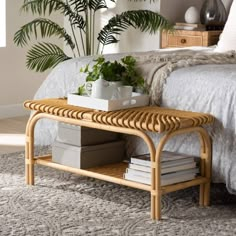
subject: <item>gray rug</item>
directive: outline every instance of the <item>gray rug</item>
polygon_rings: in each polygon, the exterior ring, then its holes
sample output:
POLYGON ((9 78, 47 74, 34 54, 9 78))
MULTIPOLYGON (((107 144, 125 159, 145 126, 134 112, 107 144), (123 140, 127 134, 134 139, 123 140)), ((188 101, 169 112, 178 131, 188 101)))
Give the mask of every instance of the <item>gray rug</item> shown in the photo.
POLYGON ((103 236, 107 235, 112 236, 119 235, 123 236, 134 235, 205 235, 236 235, 236 197, 227 193, 224 185, 218 184, 213 184, 211 199, 212 203, 211 207, 204 208, 198 207, 198 188, 192 188, 174 193, 169 194, 163 197, 162 202, 162 206, 163 220, 159 222, 154 222, 150 220, 150 197, 148 192, 134 189, 67 173, 40 166, 36 168, 36 185, 31 187, 24 184, 24 153, 8 154, 0 156, 0 236, 21 236, 25 235, 29 236, 66 235, 99 235, 103 236))

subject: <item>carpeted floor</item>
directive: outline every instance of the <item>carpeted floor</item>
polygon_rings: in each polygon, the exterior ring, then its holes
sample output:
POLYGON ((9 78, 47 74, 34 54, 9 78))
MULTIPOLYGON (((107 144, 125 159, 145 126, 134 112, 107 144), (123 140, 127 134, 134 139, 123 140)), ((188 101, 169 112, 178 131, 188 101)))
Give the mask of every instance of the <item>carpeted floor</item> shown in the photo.
POLYGON ((45 236, 50 235, 57 236, 61 235, 65 236, 94 235, 104 236, 153 235, 200 235, 236 235, 236 196, 229 195, 225 189, 224 185, 218 184, 213 184, 211 199, 212 203, 211 207, 204 208, 198 207, 198 188, 192 188, 163 196, 162 205, 163 220, 159 222, 154 222, 150 220, 150 197, 148 192, 142 191, 92 179, 54 170, 44 167, 36 167, 36 186, 26 186, 24 182, 24 153, 0 155, 0 236, 45 236))

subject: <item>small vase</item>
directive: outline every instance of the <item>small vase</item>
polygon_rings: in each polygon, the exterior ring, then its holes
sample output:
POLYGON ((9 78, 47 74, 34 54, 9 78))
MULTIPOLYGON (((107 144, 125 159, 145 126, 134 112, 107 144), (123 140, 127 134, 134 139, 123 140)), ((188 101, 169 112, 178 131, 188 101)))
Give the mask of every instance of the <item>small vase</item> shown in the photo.
MULTIPOLYGON (((224 5, 221 0, 205 0, 205 1, 202 6, 200 13, 200 17, 201 23, 206 25, 207 26, 224 26, 225 23, 227 18, 226 11, 224 5)), ((219 29, 221 28, 216 28, 219 29)))

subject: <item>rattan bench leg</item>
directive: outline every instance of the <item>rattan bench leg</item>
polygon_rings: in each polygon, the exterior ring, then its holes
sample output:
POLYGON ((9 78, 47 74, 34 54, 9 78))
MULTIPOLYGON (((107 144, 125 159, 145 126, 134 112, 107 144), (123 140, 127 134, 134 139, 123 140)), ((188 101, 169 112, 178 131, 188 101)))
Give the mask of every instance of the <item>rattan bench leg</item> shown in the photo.
POLYGON ((199 204, 200 206, 204 206, 204 196, 205 184, 200 184, 199 191, 199 204))
POLYGON ((212 154, 211 147, 212 149, 210 137, 207 132, 202 128, 200 132, 199 133, 201 142, 201 175, 204 175, 208 180, 209 181, 202 186, 204 187, 200 187, 200 195, 202 196, 203 194, 203 199, 202 201, 202 197, 200 197, 200 199, 199 204, 205 206, 209 206, 210 202, 210 186, 211 182, 212 164, 212 154))
POLYGON ((200 156, 201 176, 202 176, 207 178, 207 182, 203 184, 200 184, 199 199, 199 204, 202 206, 208 206, 210 203, 210 193, 211 171, 211 141, 207 132, 201 127, 190 127, 192 128, 188 128, 169 132, 161 138, 159 143, 156 149, 156 154, 155 158, 156 164, 156 176, 155 178, 157 189, 156 208, 158 208, 156 211, 156 219, 158 219, 158 215, 160 211, 161 210, 157 207, 160 207, 161 203, 161 185, 160 181, 161 177, 161 153, 167 141, 171 139, 175 135, 191 133, 195 132, 199 134, 199 138, 201 146, 200 156))
POLYGON ((26 184, 29 184, 29 145, 27 133, 27 129, 26 132, 26 137, 25 152, 25 176, 26 184))
POLYGON ((29 185, 34 185, 34 134, 35 122, 36 122, 34 118, 38 113, 35 113, 29 120, 26 127, 26 136, 25 155, 25 172, 26 184, 29 185))
POLYGON ((161 192, 158 192, 157 190, 156 201, 156 220, 161 220, 161 192))
POLYGON ((34 185, 34 168, 33 151, 31 147, 30 149, 31 144, 30 146, 31 142, 30 141, 28 142, 27 140, 26 144, 25 153, 25 172, 26 184, 29 185, 34 185))
MULTIPOLYGON (((161 192, 159 187, 158 189, 158 182, 160 178, 161 177, 157 178, 158 174, 157 168, 152 168, 152 177, 151 194, 151 218, 154 220, 161 220, 161 192)), ((156 165, 155 164, 155 160, 153 163, 152 161, 152 166, 156 165)))
POLYGON ((206 206, 209 206, 210 204, 210 183, 206 183, 208 184, 205 184, 204 193, 204 204, 202 205, 206 206))

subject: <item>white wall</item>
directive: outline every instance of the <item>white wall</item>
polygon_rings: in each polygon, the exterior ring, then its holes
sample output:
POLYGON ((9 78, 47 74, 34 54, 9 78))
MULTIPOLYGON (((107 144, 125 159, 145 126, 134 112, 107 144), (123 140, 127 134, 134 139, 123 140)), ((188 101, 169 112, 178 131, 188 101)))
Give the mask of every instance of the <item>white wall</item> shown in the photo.
MULTIPOLYGON (((6 0, 7 5, 6 6, 6 48, 0 48, 0 118, 15 116, 24 114, 25 112, 22 106, 22 102, 27 99, 32 99, 36 91, 39 87, 42 82, 46 77, 47 73, 42 74, 33 72, 28 70, 25 65, 25 60, 26 48, 17 47, 13 42, 14 33, 24 24, 28 22, 31 18, 31 17, 19 12, 20 7, 23 1, 15 0, 6 0)), ((62 23, 63 19, 64 18, 56 16, 53 18, 62 23)), ((63 45, 61 41, 59 45, 63 45)))

